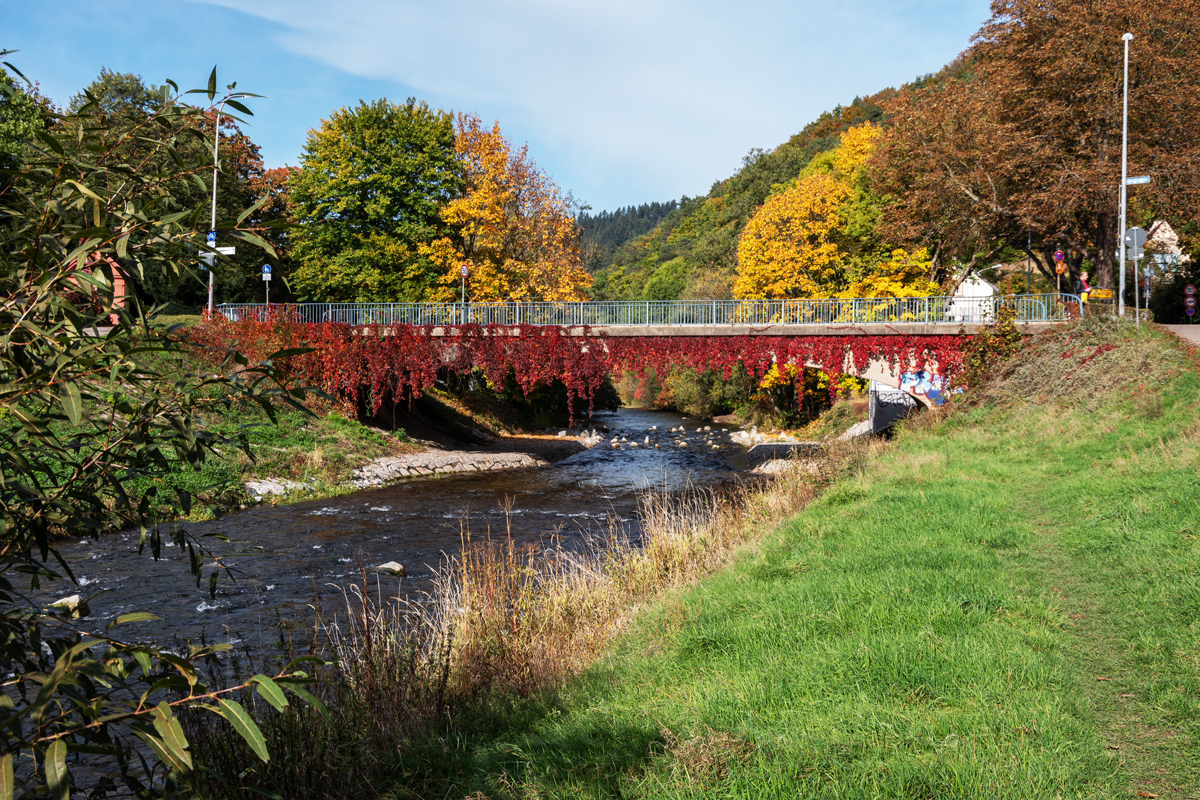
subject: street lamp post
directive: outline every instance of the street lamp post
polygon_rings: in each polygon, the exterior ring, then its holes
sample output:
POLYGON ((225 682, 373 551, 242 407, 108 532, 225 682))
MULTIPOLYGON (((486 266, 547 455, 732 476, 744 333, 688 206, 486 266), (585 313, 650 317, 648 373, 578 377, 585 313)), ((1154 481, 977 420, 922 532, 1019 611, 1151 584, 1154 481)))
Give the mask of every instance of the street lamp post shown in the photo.
POLYGON ((1121 317, 1125 315, 1124 291, 1126 278, 1125 265, 1126 257, 1124 239, 1126 224, 1127 181, 1128 108, 1129 43, 1134 38, 1132 33, 1127 32, 1122 37, 1124 44, 1123 122, 1120 195, 1119 228, 1117 236, 1120 266, 1118 304, 1118 312, 1121 317))
MULTIPOLYGON (((220 117, 224 106, 229 100, 246 96, 239 94, 233 94, 223 100, 217 109, 215 116, 213 170, 210 230, 215 236, 216 221, 217 184, 219 168, 218 154, 219 144, 220 117)), ((209 315, 212 315, 214 308, 214 283, 215 257, 210 253, 208 274, 208 301, 207 306, 209 315)), ((213 244, 215 248, 215 238, 213 244)))

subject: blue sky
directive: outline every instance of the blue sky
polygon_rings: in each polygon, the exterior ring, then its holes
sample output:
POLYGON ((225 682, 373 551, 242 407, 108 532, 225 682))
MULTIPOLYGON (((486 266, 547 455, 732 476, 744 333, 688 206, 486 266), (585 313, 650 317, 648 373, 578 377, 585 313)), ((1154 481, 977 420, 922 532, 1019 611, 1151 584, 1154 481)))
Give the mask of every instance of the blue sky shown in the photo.
POLYGON ((256 115, 247 131, 260 146, 268 167, 298 164, 307 132, 335 109, 382 97, 399 102, 412 95, 442 109, 475 112, 486 122, 497 119, 510 143, 528 143, 530 154, 563 190, 598 210, 707 193, 712 183, 733 173, 751 147, 771 149, 833 106, 936 70, 960 53, 989 14, 988 0, 746 0, 740 3, 631 0, 573 3, 544 0, 399 0, 207 0, 200 2, 111 0, 101 3, 35 0, 0 4, 0 48, 20 50, 7 58, 60 105, 93 80, 101 68, 140 74, 149 85, 171 78, 184 88, 201 87, 215 64, 220 82, 266 96, 251 105, 256 115))

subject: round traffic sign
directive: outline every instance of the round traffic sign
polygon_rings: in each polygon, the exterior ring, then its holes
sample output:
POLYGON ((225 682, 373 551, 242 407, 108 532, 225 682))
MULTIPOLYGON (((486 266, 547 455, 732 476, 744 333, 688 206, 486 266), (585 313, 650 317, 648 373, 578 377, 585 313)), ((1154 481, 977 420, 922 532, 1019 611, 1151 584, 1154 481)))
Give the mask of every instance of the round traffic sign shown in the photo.
POLYGON ((1062 250, 1056 250, 1053 254, 1053 258, 1055 262, 1062 263, 1065 259, 1065 255, 1062 250))
POLYGON ((272 271, 271 266, 268 264, 264 264, 262 268, 262 272, 265 274, 270 274, 272 271))
POLYGON ((461 277, 465 278, 469 276, 469 267, 465 264, 463 264, 460 269, 461 277))
POLYGON ((1191 316, 1195 314, 1195 309, 1193 308, 1187 308, 1185 313, 1189 316, 1191 316))
POLYGON ((1056 265, 1055 269, 1057 274, 1062 274, 1066 271, 1066 267, 1065 262, 1059 261, 1056 265))
POLYGON ((1195 308, 1197 304, 1197 300, 1194 296, 1186 297, 1184 302, 1186 307, 1191 308, 1195 308))
POLYGON ((1145 229, 1138 227, 1127 229, 1124 236, 1124 242, 1128 247, 1139 248, 1145 245, 1149 235, 1145 229))
POLYGON ((215 231, 209 231, 206 238, 208 243, 212 243, 215 242, 215 231))
POLYGON ((1190 296, 1194 296, 1197 292, 1195 285, 1189 284, 1184 287, 1184 291, 1185 295, 1190 296))

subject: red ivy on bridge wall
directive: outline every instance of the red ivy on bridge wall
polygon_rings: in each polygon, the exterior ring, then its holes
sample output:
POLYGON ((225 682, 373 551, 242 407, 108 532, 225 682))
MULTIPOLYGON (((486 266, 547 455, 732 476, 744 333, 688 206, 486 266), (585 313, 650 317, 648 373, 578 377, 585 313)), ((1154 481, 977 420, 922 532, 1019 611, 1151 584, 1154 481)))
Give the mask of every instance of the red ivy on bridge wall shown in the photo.
POLYGON ((745 336, 611 337, 592 334, 585 328, 461 325, 444 331, 439 327, 397 325, 356 327, 341 323, 299 323, 292 309, 280 306, 262 319, 232 322, 218 316, 193 329, 191 339, 213 355, 236 347, 252 361, 263 361, 273 353, 294 348, 313 348, 309 353, 289 357, 288 364, 299 379, 355 406, 366 399, 373 414, 386 401, 399 402, 417 396, 435 382, 439 370, 445 368, 462 373, 478 369, 496 386, 504 382, 510 369, 525 394, 540 381, 562 380, 573 412, 579 402, 586 401, 590 412, 593 395, 607 373, 628 371, 641 374, 650 367, 662 376, 672 365, 719 371, 726 380, 739 360, 750 373, 762 376, 774 362, 819 363, 829 375, 841 374, 847 352, 858 366, 877 358, 895 365, 935 363, 949 383, 961 367, 965 336, 745 336))

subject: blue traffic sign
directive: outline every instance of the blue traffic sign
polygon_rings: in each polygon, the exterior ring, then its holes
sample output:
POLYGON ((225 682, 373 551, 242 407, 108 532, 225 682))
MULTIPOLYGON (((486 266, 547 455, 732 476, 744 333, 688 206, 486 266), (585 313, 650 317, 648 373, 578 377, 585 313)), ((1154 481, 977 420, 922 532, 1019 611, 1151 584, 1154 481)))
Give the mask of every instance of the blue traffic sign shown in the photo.
POLYGON ((1196 310, 1195 308, 1187 308, 1186 311, 1186 315, 1191 316, 1195 314, 1196 310))
POLYGON ((272 270, 271 271, 271 266, 269 264, 265 264, 262 268, 262 272, 265 274, 270 274, 272 270))
POLYGON ((209 231, 207 234, 207 243, 215 243, 215 231, 209 231))

